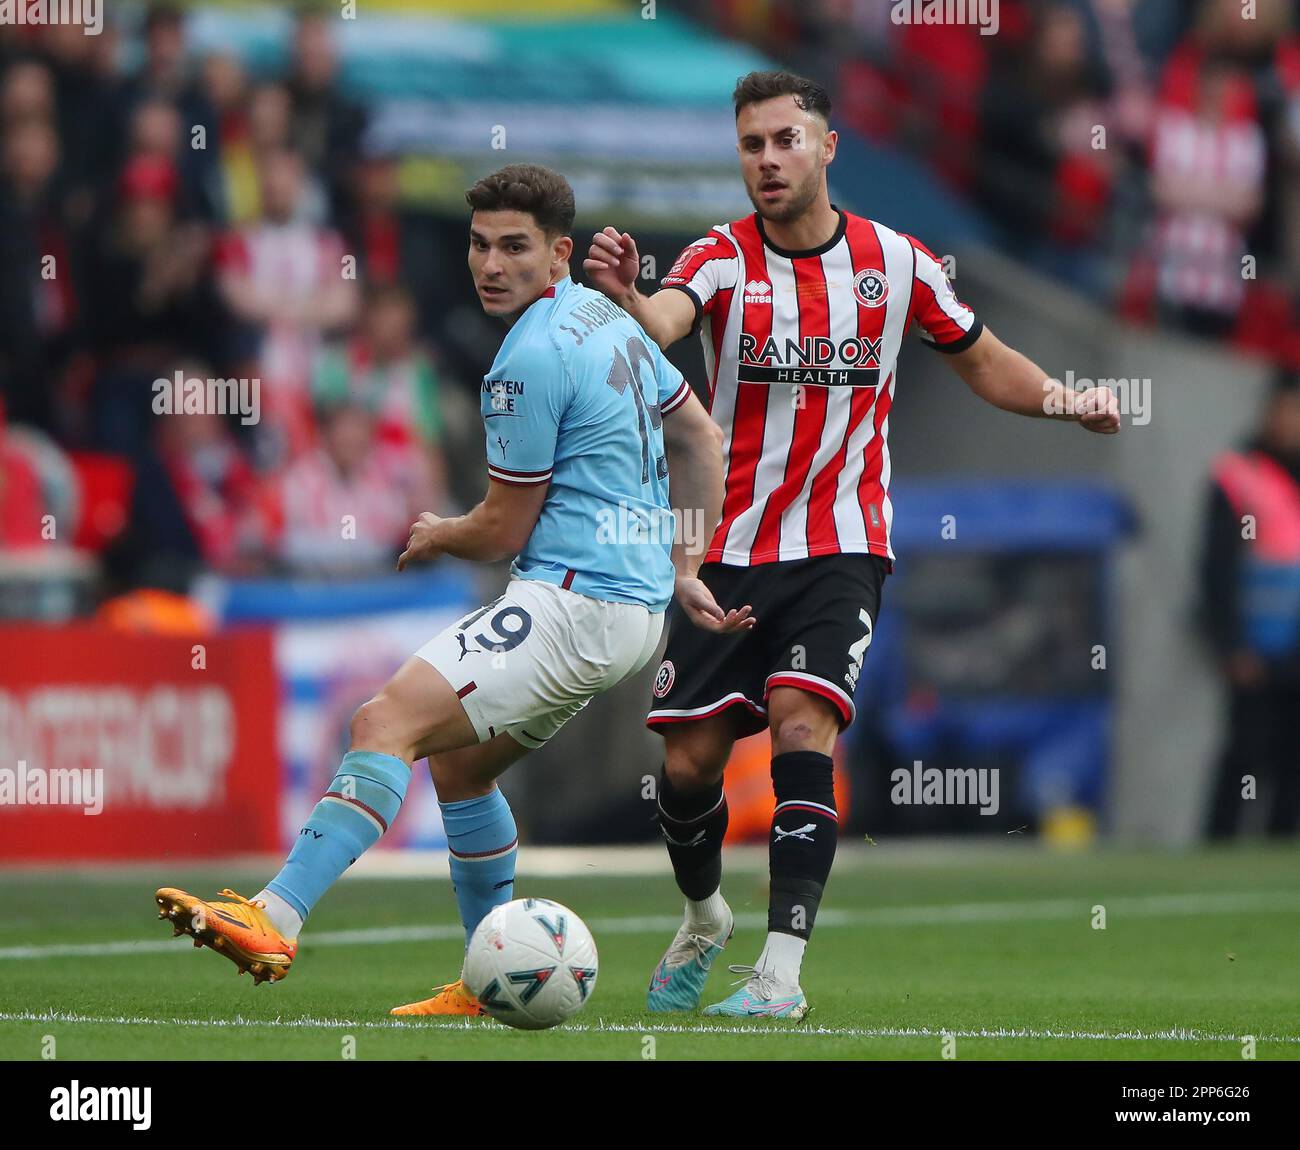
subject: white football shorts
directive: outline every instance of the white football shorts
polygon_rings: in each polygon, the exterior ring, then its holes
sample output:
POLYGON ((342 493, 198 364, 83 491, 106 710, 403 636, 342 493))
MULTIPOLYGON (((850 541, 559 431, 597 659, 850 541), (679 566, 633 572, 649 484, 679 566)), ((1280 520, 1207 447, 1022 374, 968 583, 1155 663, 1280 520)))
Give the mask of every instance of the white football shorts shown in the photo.
POLYGON ((665 617, 640 605, 597 600, 539 580, 511 578, 502 597, 459 620, 421 647, 415 654, 438 670, 456 691, 481 743, 505 731, 526 748, 540 748, 593 697, 638 672, 655 654, 665 617))

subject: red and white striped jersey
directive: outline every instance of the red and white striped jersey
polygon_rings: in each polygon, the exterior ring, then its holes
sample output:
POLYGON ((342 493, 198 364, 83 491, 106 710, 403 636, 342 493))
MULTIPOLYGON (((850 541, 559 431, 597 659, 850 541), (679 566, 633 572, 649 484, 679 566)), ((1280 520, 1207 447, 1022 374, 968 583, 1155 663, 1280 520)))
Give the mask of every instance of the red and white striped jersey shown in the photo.
POLYGON ((839 228, 828 242, 810 251, 788 251, 769 243, 757 214, 715 228, 683 251, 661 285, 686 291, 695 303, 708 375, 708 407, 724 433, 726 483, 723 512, 705 560, 745 566, 838 553, 867 552, 891 559, 888 430, 898 353, 909 324, 916 322, 923 341, 941 352, 956 352, 973 345, 983 328, 971 310, 958 301, 938 259, 918 241, 875 222, 840 211, 839 228))

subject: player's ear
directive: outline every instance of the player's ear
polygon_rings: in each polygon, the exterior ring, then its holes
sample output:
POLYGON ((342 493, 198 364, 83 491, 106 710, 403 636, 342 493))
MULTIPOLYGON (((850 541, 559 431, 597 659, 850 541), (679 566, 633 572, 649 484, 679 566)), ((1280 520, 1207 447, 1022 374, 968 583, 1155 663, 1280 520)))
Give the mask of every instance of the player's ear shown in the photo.
POLYGON ((552 244, 553 262, 568 265, 573 249, 573 239, 568 236, 560 236, 552 244))
POLYGON ((836 152, 838 139, 838 133, 834 130, 828 130, 823 137, 823 156, 824 162, 828 164, 834 160, 836 152))

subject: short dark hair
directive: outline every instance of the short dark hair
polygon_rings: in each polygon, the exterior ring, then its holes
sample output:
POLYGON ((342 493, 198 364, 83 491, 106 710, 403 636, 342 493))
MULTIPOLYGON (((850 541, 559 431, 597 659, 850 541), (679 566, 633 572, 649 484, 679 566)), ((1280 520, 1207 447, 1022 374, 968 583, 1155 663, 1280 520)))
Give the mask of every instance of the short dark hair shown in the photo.
POLYGON ((374 284, 366 294, 366 307, 373 308, 393 304, 400 304, 405 307, 414 309, 416 303, 413 293, 405 284, 399 281, 374 284))
POLYGON ((739 78, 733 93, 733 100, 737 117, 742 109, 748 105, 785 95, 792 95, 801 109, 807 112, 816 113, 829 123, 832 107, 830 96, 825 87, 816 81, 787 71, 755 71, 739 78))
POLYGON ((466 192, 466 201, 474 211, 518 211, 531 214, 537 224, 547 236, 565 236, 572 232, 576 211, 573 191, 565 177, 554 170, 536 164, 511 164, 483 177, 466 192))
POLYGON ((152 3, 148 7, 145 19, 145 26, 147 32, 159 27, 174 27, 184 24, 184 14, 179 4, 174 0, 158 0, 158 2, 152 3))
POLYGON ((1270 391, 1270 397, 1292 396, 1300 394, 1300 370, 1288 366, 1275 369, 1271 382, 1270 391))

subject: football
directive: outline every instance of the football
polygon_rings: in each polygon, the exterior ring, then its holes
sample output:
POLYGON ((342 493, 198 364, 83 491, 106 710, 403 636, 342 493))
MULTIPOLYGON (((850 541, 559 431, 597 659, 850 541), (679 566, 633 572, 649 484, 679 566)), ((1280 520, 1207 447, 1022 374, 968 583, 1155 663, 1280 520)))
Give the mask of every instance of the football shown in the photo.
POLYGON ((464 971, 465 984, 494 1018, 519 1029, 540 1030, 559 1025, 582 1010, 594 991, 598 966, 597 952, 593 936, 578 915, 564 905, 542 898, 517 899, 494 909, 477 927, 468 946, 464 971))

